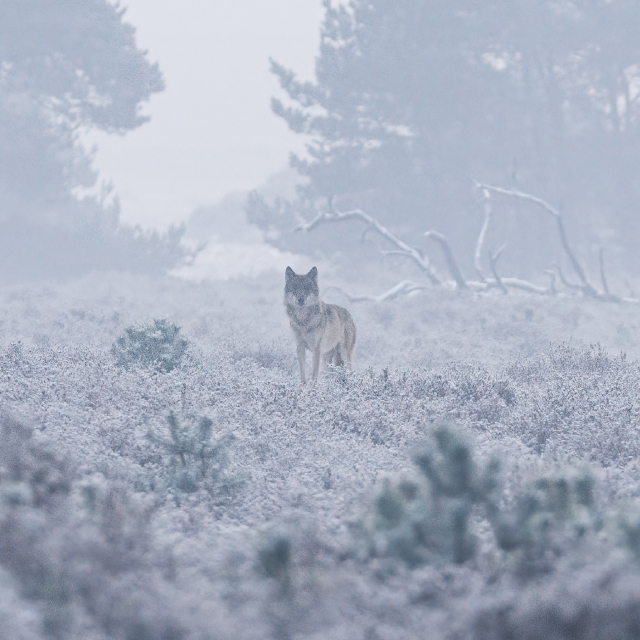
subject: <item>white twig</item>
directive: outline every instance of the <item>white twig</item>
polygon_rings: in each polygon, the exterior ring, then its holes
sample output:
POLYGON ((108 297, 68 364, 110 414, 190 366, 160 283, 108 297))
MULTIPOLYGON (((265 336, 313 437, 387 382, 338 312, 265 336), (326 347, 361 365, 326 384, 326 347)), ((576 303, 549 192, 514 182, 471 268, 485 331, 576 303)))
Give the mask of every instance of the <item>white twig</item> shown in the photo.
POLYGON ((502 277, 501 280, 505 286, 515 288, 542 295, 547 295, 551 293, 551 289, 535 285, 527 281, 516 278, 508 277, 502 277))
POLYGON ((309 232, 323 222, 335 222, 353 219, 360 219, 367 223, 367 229, 374 229, 382 236, 400 249, 396 253, 403 255, 411 259, 426 273, 432 284, 437 285, 441 284, 441 280, 437 275, 427 256, 423 255, 420 251, 415 248, 408 245, 398 238, 371 216, 359 209, 345 212, 340 212, 336 210, 332 213, 322 212, 309 222, 300 224, 295 227, 293 231, 309 232))

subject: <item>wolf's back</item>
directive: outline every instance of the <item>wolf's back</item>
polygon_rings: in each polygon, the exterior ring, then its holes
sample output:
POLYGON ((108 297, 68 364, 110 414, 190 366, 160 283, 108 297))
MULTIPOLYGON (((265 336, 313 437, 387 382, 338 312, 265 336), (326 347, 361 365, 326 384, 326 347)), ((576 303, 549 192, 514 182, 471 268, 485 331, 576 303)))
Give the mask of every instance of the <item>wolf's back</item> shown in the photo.
POLYGON ((332 304, 325 304, 325 311, 327 318, 327 322, 341 337, 340 341, 343 342, 344 346, 351 355, 355 346, 356 338, 356 328, 352 317, 348 310, 340 306, 332 304))

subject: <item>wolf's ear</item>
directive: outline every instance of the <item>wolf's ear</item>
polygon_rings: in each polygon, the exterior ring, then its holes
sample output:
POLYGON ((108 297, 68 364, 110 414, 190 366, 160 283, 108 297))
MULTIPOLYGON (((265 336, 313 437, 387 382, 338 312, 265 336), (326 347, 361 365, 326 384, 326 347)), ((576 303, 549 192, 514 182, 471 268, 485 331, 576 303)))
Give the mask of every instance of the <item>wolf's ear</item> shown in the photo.
POLYGON ((288 266, 286 269, 285 273, 285 277, 287 281, 293 276, 295 275, 295 272, 288 266))
POLYGON ((307 275, 307 277, 308 277, 315 281, 316 279, 317 281, 318 272, 316 267, 314 266, 309 272, 307 275))

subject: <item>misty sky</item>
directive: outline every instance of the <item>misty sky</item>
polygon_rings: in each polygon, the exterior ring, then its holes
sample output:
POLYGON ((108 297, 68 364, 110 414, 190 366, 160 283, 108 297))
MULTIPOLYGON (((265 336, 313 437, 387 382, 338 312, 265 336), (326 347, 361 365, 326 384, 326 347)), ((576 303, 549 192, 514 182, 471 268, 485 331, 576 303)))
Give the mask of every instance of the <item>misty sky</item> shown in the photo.
POLYGON ((190 0, 186 4, 168 0, 127 0, 121 3, 128 8, 124 19, 137 27, 137 45, 148 50, 150 61, 158 61, 166 81, 166 90, 154 96, 144 109, 151 115, 151 122, 123 137, 91 134, 90 141, 99 144, 94 166, 100 171, 100 180, 112 181, 122 204, 121 221, 160 228, 184 220, 197 205, 214 203, 229 191, 253 188, 286 165, 290 150, 301 150, 302 144, 270 110, 270 97, 280 92, 277 80, 269 71, 269 56, 294 69, 303 77, 311 78, 318 45, 322 9, 320 0, 222 0, 212 3, 207 0, 190 0))

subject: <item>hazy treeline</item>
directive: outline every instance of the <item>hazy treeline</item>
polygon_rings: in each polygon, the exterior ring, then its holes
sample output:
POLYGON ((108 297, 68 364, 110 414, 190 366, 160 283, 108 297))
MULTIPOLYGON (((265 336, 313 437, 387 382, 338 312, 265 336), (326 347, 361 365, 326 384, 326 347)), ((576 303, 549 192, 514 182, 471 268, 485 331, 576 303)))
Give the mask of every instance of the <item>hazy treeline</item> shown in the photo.
POLYGON ((173 230, 164 238, 119 224, 119 204, 106 187, 101 195, 81 195, 97 183, 97 173, 92 167, 92 152, 83 146, 80 135, 91 128, 124 135, 149 120, 140 111, 142 103, 165 86, 160 71, 135 44, 135 29, 124 21, 124 9, 104 0, 88 0, 45 3, 28 0, 5 0, 0 5, 0 217, 3 232, 0 236, 0 275, 3 279, 36 277, 44 274, 72 275, 96 268, 123 268, 152 272, 175 262, 180 253, 178 246, 180 231, 173 230))
MULTIPOLYGON (((640 46, 631 26, 640 20, 640 6, 628 0, 587 2, 583 1, 460 2, 444 3, 431 0, 353 0, 339 5, 326 1, 314 82, 299 81, 294 72, 273 61, 272 70, 278 77, 288 100, 273 99, 272 108, 295 132, 309 136, 308 157, 292 156, 292 164, 307 180, 294 201, 267 202, 255 197, 249 203, 249 216, 265 229, 280 231, 279 244, 305 249, 320 242, 328 252, 346 247, 333 228, 315 231, 312 239, 289 233, 298 215, 310 218, 331 199, 341 209, 360 207, 407 238, 432 228, 447 233, 469 268, 482 217, 472 180, 520 189, 545 199, 563 211, 571 236, 584 252, 601 245, 618 253, 625 268, 640 269, 635 244, 639 229, 640 184, 635 173, 639 152, 640 46)), ((551 222, 527 206, 502 201, 490 245, 495 249, 507 239, 511 243, 501 262, 522 276, 546 268, 560 254, 551 222)))

